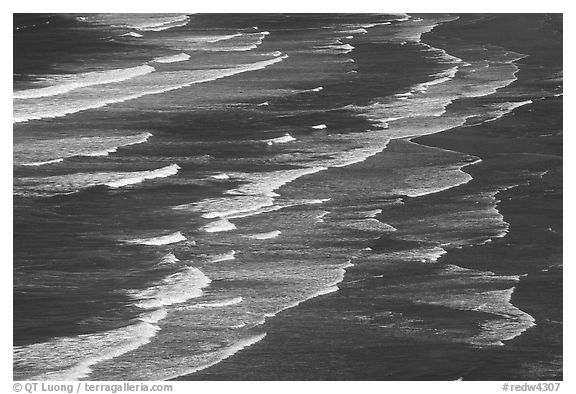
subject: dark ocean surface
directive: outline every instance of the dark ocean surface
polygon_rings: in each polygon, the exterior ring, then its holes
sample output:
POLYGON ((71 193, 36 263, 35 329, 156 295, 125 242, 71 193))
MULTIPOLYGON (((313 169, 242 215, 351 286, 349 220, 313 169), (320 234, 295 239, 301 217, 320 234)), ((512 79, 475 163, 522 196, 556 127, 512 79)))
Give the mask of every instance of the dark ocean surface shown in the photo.
POLYGON ((310 14, 119 14, 61 15, 14 15, 14 379, 53 380, 457 380, 562 380, 562 15, 533 14, 464 15, 310 14))

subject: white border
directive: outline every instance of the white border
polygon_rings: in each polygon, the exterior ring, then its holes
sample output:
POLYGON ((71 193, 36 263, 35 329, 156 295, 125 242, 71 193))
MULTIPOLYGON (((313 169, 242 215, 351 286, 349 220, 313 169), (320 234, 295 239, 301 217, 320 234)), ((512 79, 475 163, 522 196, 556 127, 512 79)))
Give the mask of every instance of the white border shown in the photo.
MULTIPOLYGON (((574 108, 572 96, 574 89, 573 73, 574 29, 574 2, 549 0, 543 1, 484 0, 478 1, 451 0, 438 2, 405 0, 392 3, 385 0, 360 0, 332 1, 292 0, 285 2, 275 2, 271 0, 239 0, 235 1, 175 0, 150 1, 104 0, 79 2, 70 0, 36 1, 9 1, 1 4, 0 23, 3 28, 2 47, 5 53, 13 54, 12 29, 12 12, 116 12, 257 13, 270 12, 333 13, 351 12, 382 13, 428 12, 537 13, 543 12, 564 13, 564 57, 564 88, 567 92, 564 115, 564 167, 565 175, 564 190, 564 234, 564 306, 564 354, 564 379, 559 392, 576 392, 574 381, 574 341, 572 333, 574 327, 574 287, 571 283, 574 273, 572 257, 576 255, 572 226, 575 218, 573 174, 576 169, 574 146, 574 121, 566 113, 574 108)), ((368 393, 461 393, 471 394, 502 393, 502 382, 281 382, 173 382, 175 393, 202 393, 215 392, 238 393, 267 393, 271 391, 289 393, 295 391, 314 392, 327 391, 347 394, 354 390, 364 390, 368 393)), ((12 258, 13 254, 12 221, 12 59, 6 60, 2 62, 3 72, 2 116, 1 141, 1 204, 3 211, 1 233, 4 260, 0 262, 2 269, 1 281, 4 320, 12 321, 12 258)), ((2 327, 0 392, 12 393, 12 324, 5 321, 2 327)))

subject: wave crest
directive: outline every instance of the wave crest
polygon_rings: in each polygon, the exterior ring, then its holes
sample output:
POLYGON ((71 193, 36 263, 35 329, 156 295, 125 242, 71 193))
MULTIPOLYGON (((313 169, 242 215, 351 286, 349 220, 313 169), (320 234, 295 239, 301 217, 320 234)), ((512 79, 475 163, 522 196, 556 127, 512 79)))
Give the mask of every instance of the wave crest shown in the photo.
POLYGON ((147 65, 143 65, 134 67, 122 69, 116 69, 110 70, 67 75, 54 77, 53 80, 54 85, 46 87, 22 90, 13 92, 13 99, 24 100, 55 96, 67 93, 77 89, 92 86, 120 82, 151 73, 155 71, 154 67, 147 65))
MULTIPOLYGON (((167 245, 184 241, 187 241, 187 238, 180 232, 175 232, 170 234, 156 237, 126 240, 123 242, 130 244, 136 244, 150 246, 158 246, 167 245)), ((179 260, 172 254, 171 256, 164 256, 167 263, 169 259, 172 263, 179 260)))

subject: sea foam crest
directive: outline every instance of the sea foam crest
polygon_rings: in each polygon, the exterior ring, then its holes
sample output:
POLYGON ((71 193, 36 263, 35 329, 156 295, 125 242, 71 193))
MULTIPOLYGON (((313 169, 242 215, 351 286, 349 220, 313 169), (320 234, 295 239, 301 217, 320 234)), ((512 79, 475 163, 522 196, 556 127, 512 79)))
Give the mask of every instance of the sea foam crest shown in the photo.
POLYGON ((217 254, 209 256, 208 255, 208 260, 213 263, 235 260, 235 256, 236 252, 234 250, 221 254, 217 254))
POLYGON ((342 33, 349 34, 367 34, 368 32, 365 28, 361 27, 352 27, 349 29, 341 31, 342 33))
POLYGON ((19 184, 15 184, 15 193, 19 193, 22 195, 44 195, 46 196, 66 193, 68 194, 75 193, 87 188, 99 186, 106 186, 112 188, 118 188, 130 185, 138 184, 147 180, 168 177, 177 173, 180 167, 176 165, 171 165, 156 170, 133 172, 111 172, 89 173, 74 173, 70 174, 41 177, 29 177, 21 178, 19 184))
POLYGON ((172 208, 178 210, 189 210, 195 212, 203 212, 202 217, 208 219, 221 218, 244 217, 266 212, 265 207, 272 207, 274 204, 274 198, 279 195, 273 191, 278 188, 302 176, 315 173, 326 169, 326 167, 311 167, 287 170, 282 170, 260 173, 234 173, 234 178, 247 183, 235 189, 226 191, 227 197, 209 198, 196 203, 180 205, 172 208))
POLYGON ((323 90, 324 88, 321 86, 318 87, 310 89, 307 89, 302 91, 303 93, 312 92, 319 92, 323 90))
POLYGON ((190 55, 189 55, 185 53, 179 53, 179 54, 168 56, 154 58, 153 61, 157 63, 172 63, 185 61, 189 59, 190 59, 190 55))
POLYGON ((126 36, 130 37, 139 38, 143 37, 143 35, 135 32, 129 32, 121 35, 122 36, 126 36))
POLYGON ((477 336, 471 340, 471 343, 479 345, 489 345, 504 346, 503 341, 507 341, 517 337, 530 328, 536 325, 535 320, 532 316, 516 307, 511 302, 511 298, 514 291, 515 287, 508 289, 490 291, 482 294, 483 303, 474 310, 493 314, 500 318, 486 320, 481 324, 482 332, 477 336))
POLYGON ((360 26, 363 26, 361 27, 367 29, 372 28, 378 26, 388 25, 392 23, 390 22, 379 22, 377 23, 364 24, 360 26))
POLYGON ((54 77, 54 85, 46 87, 22 90, 13 92, 13 99, 23 100, 54 96, 64 94, 80 88, 97 85, 120 82, 151 73, 155 71, 154 67, 147 65, 142 65, 134 67, 122 69, 118 69, 77 74, 66 75, 54 77))
POLYGON ((230 176, 228 174, 224 173, 219 173, 221 174, 216 174, 211 176, 211 178, 219 180, 225 180, 230 179, 230 176))
POLYGON ((60 158, 59 159, 55 159, 44 161, 35 162, 27 163, 23 163, 20 165, 27 166, 40 166, 58 163, 63 161, 65 159, 60 158))
POLYGON ((185 26, 189 20, 189 16, 185 14, 155 14, 135 13, 131 14, 123 13, 100 13, 96 14, 89 14, 77 18, 79 21, 92 24, 142 31, 161 31, 176 27, 185 26))
POLYGON ((337 269, 336 273, 335 278, 328 283, 324 284, 322 288, 309 294, 305 295, 301 298, 272 312, 266 313, 264 314, 264 318, 259 324, 264 324, 266 318, 272 317, 285 310, 293 308, 310 299, 329 294, 335 292, 339 290, 338 284, 343 280, 347 268, 353 267, 354 265, 349 259, 347 262, 340 265, 337 269))
POLYGON ((130 297, 136 300, 135 306, 145 309, 157 308, 182 303, 192 298, 200 297, 202 294, 202 289, 209 285, 211 281, 204 273, 197 268, 193 267, 188 267, 183 271, 170 275, 162 280, 157 284, 143 290, 131 290, 127 292, 130 297))
MULTIPOLYGON (((178 231, 170 234, 156 237, 126 240, 123 242, 130 244, 137 244, 149 246, 157 246, 166 245, 187 241, 187 239, 182 233, 178 231)), ((174 255, 171 256, 173 257, 172 262, 178 261, 177 260, 174 255)))
POLYGON ((236 229, 236 226, 225 218, 220 219, 210 223, 203 227, 204 231, 209 233, 222 232, 232 231, 232 230, 236 229))
POLYGON ((320 51, 339 54, 346 54, 351 52, 356 48, 350 44, 345 44, 337 40, 338 41, 333 44, 326 45, 315 47, 318 51, 320 51))
POLYGON ((261 240, 265 240, 274 238, 278 237, 281 233, 281 231, 277 230, 269 232, 256 234, 249 235, 246 237, 253 239, 261 240))
POLYGON ((171 265, 180 262, 180 261, 173 253, 169 253, 162 257, 162 258, 159 264, 166 264, 171 265))
POLYGON ((296 138, 295 138, 288 133, 287 132, 284 136, 270 139, 263 141, 265 142, 269 145, 277 144, 281 144, 291 142, 296 140, 296 138))
POLYGON ((87 137, 85 140, 81 139, 77 139, 74 141, 76 145, 84 146, 82 151, 77 154, 77 156, 105 156, 117 152, 117 148, 144 143, 153 135, 148 132, 144 132, 137 135, 122 137, 93 138, 87 137), (100 148, 107 145, 113 144, 115 145, 102 149, 94 149, 93 144, 97 143, 100 144, 100 148), (92 150, 88 150, 86 146, 88 142, 92 142, 92 150))
POLYGON ((189 21, 189 15, 180 15, 173 17, 162 17, 158 19, 154 22, 145 22, 132 26, 132 27, 142 31, 161 31, 173 28, 178 27, 186 26, 189 21))
POLYGON ((235 34, 220 36, 217 37, 213 39, 207 41, 207 42, 212 43, 228 40, 236 37, 240 37, 244 34, 240 33, 235 33, 235 34))
POLYGON ((20 144, 15 144, 14 149, 15 162, 20 165, 27 166, 39 166, 57 163, 62 161, 67 158, 79 156, 106 156, 117 151, 118 148, 129 146, 146 142, 153 135, 147 131, 136 135, 103 137, 99 136, 95 137, 80 137, 57 139, 42 140, 20 144), (34 161, 25 160, 31 155, 34 161))
POLYGON ((146 180, 168 177, 177 174, 180 167, 176 164, 171 164, 171 165, 155 170, 136 172, 132 175, 129 175, 116 180, 103 183, 107 186, 113 188, 118 188, 129 185, 140 183, 146 180))
POLYGON ((271 33, 265 31, 264 32, 244 33, 240 33, 208 39, 205 42, 213 45, 205 46, 194 46, 189 49, 193 49, 203 51, 234 52, 249 51, 255 49, 260 45, 261 45, 265 37, 271 33))
POLYGON ((91 109, 104 107, 111 104, 123 102, 139 98, 144 96, 163 93, 201 83, 212 81, 241 73, 263 69, 286 59, 288 54, 270 59, 223 69, 184 70, 158 73, 142 76, 138 84, 132 84, 126 89, 113 84, 100 86, 96 89, 89 86, 83 88, 82 97, 69 97, 65 95, 59 95, 57 100, 47 100, 40 97, 33 107, 21 99, 14 102, 14 110, 13 123, 19 123, 37 119, 58 117, 91 109))
POLYGON ((204 303, 200 303, 187 307, 187 309, 194 309, 213 308, 217 308, 229 306, 236 305, 242 302, 243 301, 243 297, 239 296, 234 298, 217 301, 204 303))
POLYGON ((531 100, 525 100, 527 101, 515 102, 509 102, 497 104, 494 108, 490 110, 490 114, 492 117, 484 121, 484 123, 494 121, 501 118, 511 112, 515 109, 521 107, 525 105, 531 104, 534 102, 531 100))

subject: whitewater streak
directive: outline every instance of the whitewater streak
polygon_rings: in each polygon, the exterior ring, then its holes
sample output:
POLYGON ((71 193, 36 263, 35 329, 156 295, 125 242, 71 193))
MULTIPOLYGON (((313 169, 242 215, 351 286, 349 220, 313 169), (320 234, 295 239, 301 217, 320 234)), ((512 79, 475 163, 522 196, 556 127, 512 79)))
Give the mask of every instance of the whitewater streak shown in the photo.
MULTIPOLYGON (((83 88, 102 84, 101 80, 90 83, 71 87, 60 87, 58 93, 50 92, 50 96, 56 95, 60 100, 50 100, 31 103, 24 100, 16 100, 14 104, 14 112, 13 123, 19 123, 39 119, 60 117, 90 109, 100 108, 112 104, 136 99, 149 95, 159 94, 201 83, 212 81, 242 73, 259 70, 284 60, 288 55, 278 57, 253 63, 245 64, 229 68, 208 70, 176 71, 159 73, 160 76, 143 81, 134 88, 135 92, 119 95, 118 90, 122 86, 112 86, 108 97, 106 97, 107 89, 99 89, 96 96, 91 94, 79 98, 75 96, 66 101, 66 93, 83 88)), ((44 91, 39 93, 29 93, 30 98, 37 98, 41 99, 47 95, 44 91)), ((141 68, 149 73, 155 70, 153 67, 146 65, 141 68)), ((129 77, 125 76, 123 80, 134 78, 133 73, 129 77)), ((104 82, 105 84, 119 82, 115 80, 104 82)), ((21 95, 25 93, 16 93, 21 95)))
POLYGON ((54 77, 55 85, 46 87, 22 90, 13 92, 13 99, 18 100, 26 100, 65 94, 77 89, 97 85, 121 82, 140 76, 148 74, 155 71, 154 67, 147 65, 142 65, 137 67, 85 73, 74 75, 67 75, 54 77))
POLYGON ((113 137, 82 137, 58 139, 16 145, 14 149, 15 163, 24 166, 40 166, 62 162, 65 159, 73 157, 88 157, 107 156, 111 153, 115 153, 120 148, 143 143, 148 141, 152 134, 148 132, 144 132, 136 135, 113 137), (20 153, 22 145, 28 150, 32 150, 36 156, 39 152, 42 156, 40 160, 28 162, 21 162, 16 158, 20 153))

